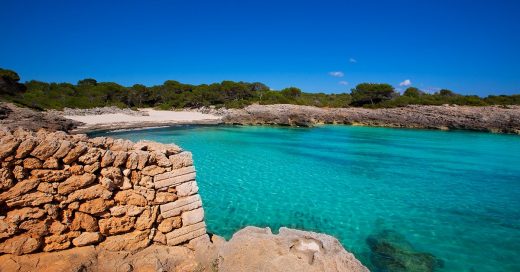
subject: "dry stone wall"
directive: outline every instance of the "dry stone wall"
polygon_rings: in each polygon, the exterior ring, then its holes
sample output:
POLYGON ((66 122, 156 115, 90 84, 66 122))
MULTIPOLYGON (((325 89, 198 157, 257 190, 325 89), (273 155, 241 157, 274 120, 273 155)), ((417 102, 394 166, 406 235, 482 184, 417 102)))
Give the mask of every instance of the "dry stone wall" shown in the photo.
POLYGON ((96 245, 110 251, 136 251, 153 244, 177 245, 206 234, 202 204, 195 178, 195 171, 191 154, 174 145, 167 145, 146 141, 135 143, 125 140, 102 137, 89 139, 86 135, 69 135, 63 132, 50 132, 43 130, 36 132, 21 130, 10 131, 0 126, 0 253, 19 255, 42 251, 53 251, 90 245, 96 245))

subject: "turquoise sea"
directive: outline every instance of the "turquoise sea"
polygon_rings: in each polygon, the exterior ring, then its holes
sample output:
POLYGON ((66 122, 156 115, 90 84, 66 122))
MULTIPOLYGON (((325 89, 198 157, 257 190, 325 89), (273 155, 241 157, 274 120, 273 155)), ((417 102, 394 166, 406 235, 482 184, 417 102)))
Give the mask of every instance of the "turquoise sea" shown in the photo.
POLYGON ((441 261, 436 271, 520 271, 520 136, 460 131, 439 131, 326 125, 313 128, 266 127, 262 126, 186 126, 134 131, 98 133, 92 136, 111 136, 135 141, 144 139, 177 144, 193 153, 209 231, 228 238, 237 230, 247 225, 270 226, 275 232, 281 226, 327 233, 338 238, 346 248, 372 270, 382 269, 374 264, 367 238, 387 230, 401 235, 402 243, 412 246, 416 252, 429 252, 441 261))

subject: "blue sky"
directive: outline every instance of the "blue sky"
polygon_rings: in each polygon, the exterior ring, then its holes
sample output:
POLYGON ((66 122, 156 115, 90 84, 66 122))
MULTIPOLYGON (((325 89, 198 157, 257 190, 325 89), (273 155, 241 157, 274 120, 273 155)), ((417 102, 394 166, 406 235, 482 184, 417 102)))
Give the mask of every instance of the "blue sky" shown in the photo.
POLYGON ((449 88, 458 92, 483 95, 520 93, 520 1, 467 1, 463 0, 439 1, 406 0, 382 1, 187 1, 71 1, 1 0, 0 23, 2 30, 0 45, 0 67, 17 70, 24 81, 32 79, 57 82, 73 82, 86 77, 128 85, 139 83, 147 85, 159 84, 168 79, 197 84, 226 80, 261 81, 275 90, 292 85, 312 92, 346 92, 361 82, 387 82, 401 89, 410 84, 425 90, 449 88))

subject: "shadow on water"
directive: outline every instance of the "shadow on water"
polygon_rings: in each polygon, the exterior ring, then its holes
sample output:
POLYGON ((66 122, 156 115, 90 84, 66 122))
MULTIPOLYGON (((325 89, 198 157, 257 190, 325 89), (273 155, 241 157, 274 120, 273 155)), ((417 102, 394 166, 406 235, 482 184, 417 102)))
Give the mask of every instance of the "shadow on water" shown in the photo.
POLYGON ((444 265, 443 261, 437 258, 433 254, 417 251, 410 242, 406 240, 404 236, 393 230, 386 229, 367 237, 366 242, 370 248, 369 259, 373 267, 373 271, 388 272, 403 272, 408 271, 427 272, 434 271, 438 268, 442 268, 444 265))

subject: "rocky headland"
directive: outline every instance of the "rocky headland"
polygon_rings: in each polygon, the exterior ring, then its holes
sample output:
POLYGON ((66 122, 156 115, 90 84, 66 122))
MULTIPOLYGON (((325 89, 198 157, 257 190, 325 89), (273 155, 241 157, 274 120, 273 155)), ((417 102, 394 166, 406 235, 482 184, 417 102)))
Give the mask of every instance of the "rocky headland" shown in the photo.
POLYGON ((251 105, 241 109, 226 109, 204 108, 199 110, 205 113, 211 113, 222 117, 222 121, 227 124, 262 125, 312 126, 318 124, 337 124, 394 127, 411 128, 442 129, 459 129, 503 133, 513 133, 520 134, 520 106, 492 106, 478 107, 445 105, 439 106, 414 105, 405 107, 393 108, 372 109, 351 107, 347 108, 323 108, 285 104, 276 105, 251 105))
POLYGON ((0 124, 12 128, 21 127, 32 130, 43 128, 50 130, 60 130, 75 133, 83 133, 102 130, 129 129, 187 124, 212 124, 301 126, 308 127, 323 124, 337 124, 371 126, 405 128, 470 130, 487 132, 520 134, 520 106, 486 106, 478 107, 449 105, 435 106, 415 105, 397 108, 372 109, 351 107, 347 108, 320 108, 316 107, 285 104, 269 105, 251 105, 241 109, 232 109, 209 107, 194 109, 163 111, 147 109, 137 111, 129 109, 120 109, 113 107, 86 109, 66 109, 62 111, 47 111, 41 112, 4 103, 0 104, 0 124))

